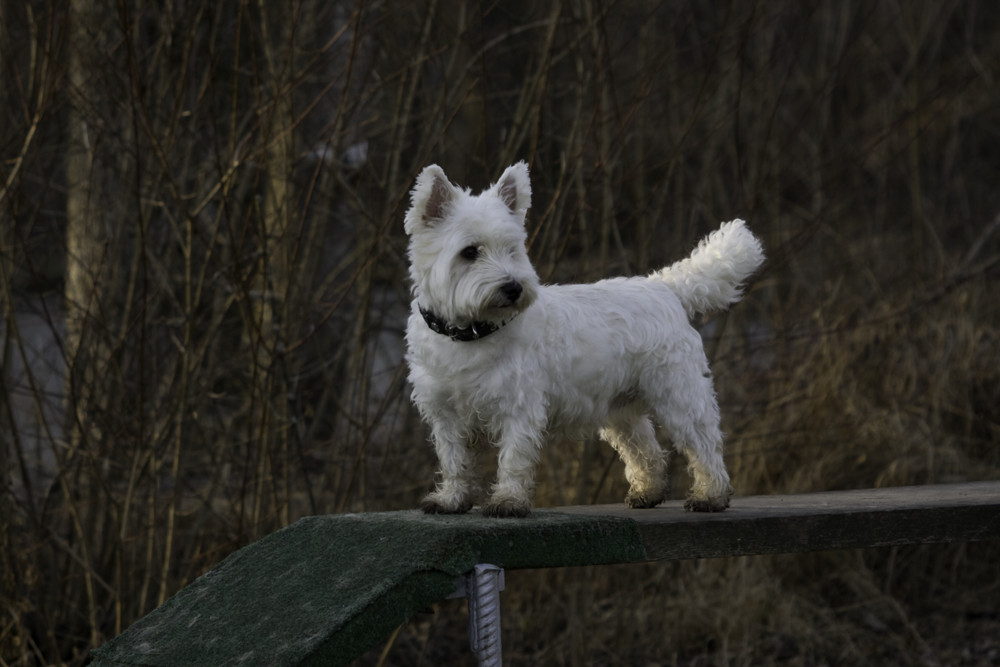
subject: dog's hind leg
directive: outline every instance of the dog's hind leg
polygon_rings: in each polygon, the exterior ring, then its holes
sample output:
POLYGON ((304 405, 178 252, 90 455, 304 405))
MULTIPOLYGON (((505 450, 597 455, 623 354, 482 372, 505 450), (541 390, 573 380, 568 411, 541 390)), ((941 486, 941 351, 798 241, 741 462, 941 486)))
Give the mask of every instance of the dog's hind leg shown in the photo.
POLYGON ((672 369, 683 373, 690 371, 684 380, 654 403, 656 417, 673 441, 675 449, 684 453, 688 460, 688 470, 694 480, 684 507, 691 511, 721 511, 727 508, 733 491, 723 458, 723 435, 719 427, 720 413, 706 364, 702 370, 693 365, 687 369, 672 369))
POLYGON ((687 439, 687 443, 677 448, 687 456, 689 463, 688 469, 694 481, 685 503, 685 509, 690 511, 709 512, 723 511, 728 508, 733 491, 723 459, 723 440, 717 426, 696 427, 700 434, 687 439))
POLYGON ((651 508, 659 504, 667 498, 669 487, 667 472, 668 453, 664 452, 657 442, 653 425, 646 415, 625 412, 615 414, 610 418, 607 426, 598 434, 615 449, 625 464, 625 475, 630 487, 625 499, 625 504, 632 508, 651 508))
POLYGON ((434 491, 425 496, 421 502, 421 509, 427 514, 455 514, 468 512, 473 506, 477 485, 475 475, 475 452, 454 423, 450 421, 436 421, 432 427, 432 435, 435 448, 441 467, 440 473, 441 478, 434 491))

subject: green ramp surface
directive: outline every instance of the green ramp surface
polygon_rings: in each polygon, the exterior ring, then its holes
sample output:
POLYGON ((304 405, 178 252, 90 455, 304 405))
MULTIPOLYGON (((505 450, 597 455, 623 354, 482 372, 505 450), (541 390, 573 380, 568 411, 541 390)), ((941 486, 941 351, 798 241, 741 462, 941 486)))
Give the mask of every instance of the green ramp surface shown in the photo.
POLYGON ((415 613, 455 592, 457 579, 481 562, 512 569, 603 564, 642 561, 646 555, 636 522, 622 517, 576 516, 549 510, 535 510, 527 519, 484 519, 478 511, 458 516, 431 516, 415 511, 309 516, 236 552, 96 651, 94 665, 188 666, 193 665, 343 665, 372 648, 415 613))

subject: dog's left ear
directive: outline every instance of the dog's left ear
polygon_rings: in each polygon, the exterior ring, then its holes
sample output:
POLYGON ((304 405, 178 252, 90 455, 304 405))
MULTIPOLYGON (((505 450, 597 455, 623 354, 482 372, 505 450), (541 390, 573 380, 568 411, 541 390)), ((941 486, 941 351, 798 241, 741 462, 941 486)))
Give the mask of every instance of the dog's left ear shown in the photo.
POLYGON ((529 175, 527 163, 521 161, 507 168, 492 189, 513 213, 517 214, 523 219, 531 205, 531 192, 529 175))

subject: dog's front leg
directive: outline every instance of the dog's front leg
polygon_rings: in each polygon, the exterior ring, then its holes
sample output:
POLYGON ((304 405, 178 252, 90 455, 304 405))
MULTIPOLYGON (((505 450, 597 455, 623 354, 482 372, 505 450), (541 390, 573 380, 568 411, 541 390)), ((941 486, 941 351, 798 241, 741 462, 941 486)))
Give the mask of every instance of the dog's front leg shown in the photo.
POLYGON ((530 512, 532 495, 534 488, 534 469, 539 457, 540 443, 537 437, 520 433, 514 434, 507 430, 499 443, 498 469, 496 482, 493 486, 491 496, 483 508, 483 515, 495 517, 524 517, 530 512))
POLYGON ((435 448, 441 467, 440 471, 441 479, 434 491, 425 496, 421 502, 421 509, 427 514, 455 514, 468 512, 473 506, 476 491, 475 470, 475 453, 455 425, 449 422, 437 422, 433 425, 432 434, 435 448))

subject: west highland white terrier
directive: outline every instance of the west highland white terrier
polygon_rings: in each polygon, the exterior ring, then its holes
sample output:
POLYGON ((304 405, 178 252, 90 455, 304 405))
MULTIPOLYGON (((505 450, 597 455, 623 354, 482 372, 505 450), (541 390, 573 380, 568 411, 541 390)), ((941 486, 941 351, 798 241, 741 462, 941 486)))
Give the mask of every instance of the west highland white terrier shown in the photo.
POLYGON ((613 278, 582 285, 542 285, 526 253, 525 215, 532 202, 528 168, 523 161, 506 169, 497 183, 477 195, 453 185, 438 165, 428 166, 418 175, 406 217, 413 299, 406 335, 412 398, 430 429, 440 466, 440 481, 420 504, 426 513, 464 513, 471 509, 481 488, 475 474, 475 454, 486 442, 498 448, 498 473, 482 513, 500 518, 528 515, 534 488, 534 470, 544 438, 557 432, 579 440, 595 432, 619 452, 630 487, 624 502, 631 508, 652 508, 668 497, 667 455, 657 443, 655 423, 688 458, 693 484, 684 507, 696 511, 721 511, 728 507, 733 492, 724 462, 720 414, 701 337, 688 321, 692 315, 726 308, 740 299, 741 285, 764 261, 761 245, 739 219, 724 224, 699 244, 690 257, 646 276, 613 278))

